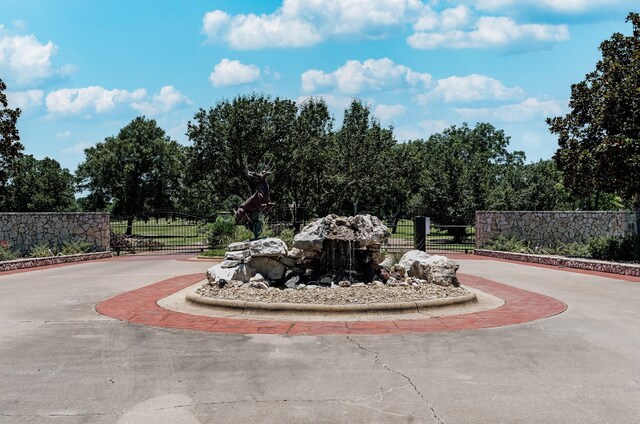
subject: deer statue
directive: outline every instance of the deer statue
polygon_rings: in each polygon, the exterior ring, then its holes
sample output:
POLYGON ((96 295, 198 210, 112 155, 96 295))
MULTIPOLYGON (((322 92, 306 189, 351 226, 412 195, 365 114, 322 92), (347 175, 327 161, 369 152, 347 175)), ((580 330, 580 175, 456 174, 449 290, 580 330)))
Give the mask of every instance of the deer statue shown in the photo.
MULTIPOLYGON (((254 223, 251 221, 257 221, 259 213, 271 208, 274 204, 270 202, 270 191, 269 186, 266 180, 267 176, 272 173, 271 166, 271 159, 261 172, 250 171, 248 167, 246 157, 244 160, 244 170, 247 177, 258 181, 257 189, 255 193, 242 203, 237 210, 234 210, 234 214, 237 224, 244 224, 247 220, 253 229, 258 223, 254 223)), ((254 234, 257 232, 252 229, 254 234)), ((259 236, 256 233, 256 238, 259 236)))

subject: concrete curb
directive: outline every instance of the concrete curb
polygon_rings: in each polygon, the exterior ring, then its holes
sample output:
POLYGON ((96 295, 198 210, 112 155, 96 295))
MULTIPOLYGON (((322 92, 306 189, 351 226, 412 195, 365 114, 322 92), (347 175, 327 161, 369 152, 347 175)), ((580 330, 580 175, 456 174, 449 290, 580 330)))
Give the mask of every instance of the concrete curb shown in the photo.
POLYGON ((592 271, 623 275, 640 277, 640 265, 634 264, 626 264, 613 262, 555 256, 517 253, 482 249, 475 249, 474 254, 479 256, 483 256, 516 261, 570 268, 592 271))
POLYGON ((89 253, 83 254, 37 258, 25 258, 8 261, 0 262, 0 272, 12 271, 16 270, 63 264, 70 263, 74 263, 94 260, 111 258, 113 254, 109 251, 105 252, 89 253))
POLYGON ((477 300, 476 294, 472 292, 462 296, 428 300, 415 302, 383 303, 348 305, 297 304, 293 303, 275 303, 251 302, 238 300, 218 299, 202 296, 193 291, 186 295, 186 299, 191 302, 198 304, 234 309, 266 311, 309 312, 342 313, 365 312, 377 312, 407 310, 419 310, 443 306, 472 302, 477 300))

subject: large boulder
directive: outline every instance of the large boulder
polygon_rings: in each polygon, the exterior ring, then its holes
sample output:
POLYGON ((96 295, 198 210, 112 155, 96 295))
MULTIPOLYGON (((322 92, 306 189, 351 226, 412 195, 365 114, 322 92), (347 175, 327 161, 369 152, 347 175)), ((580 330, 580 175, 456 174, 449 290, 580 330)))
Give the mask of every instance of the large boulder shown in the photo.
POLYGON ((332 214, 325 217, 313 221, 303 228, 294 238, 294 248, 304 251, 317 251, 322 250, 325 239, 336 240, 353 241, 358 248, 371 247, 378 248, 380 244, 387 240, 390 234, 387 228, 378 217, 370 215, 359 215, 348 217, 342 217, 332 214))
POLYGON ((430 256, 425 252, 417 250, 412 250, 403 255, 398 265, 405 269, 407 276, 426 280, 430 283, 445 286, 453 286, 458 287, 459 283, 457 279, 456 272, 459 266, 456 262, 445 257, 436 255, 430 256))
POLYGON ((258 239, 250 242, 250 255, 253 257, 271 257, 286 256, 288 252, 287 244, 282 240, 277 238, 266 238, 264 239, 258 239))
POLYGON ((251 268, 255 270, 255 272, 259 273, 269 280, 277 280, 281 279, 284 275, 286 271, 285 265, 278 261, 272 258, 265 256, 252 256, 249 264, 251 268))
POLYGON ((242 264, 232 267, 223 267, 222 264, 217 264, 207 270, 206 276, 210 284, 219 280, 224 280, 228 282, 232 280, 241 281, 245 283, 248 282, 255 272, 248 264, 242 264))

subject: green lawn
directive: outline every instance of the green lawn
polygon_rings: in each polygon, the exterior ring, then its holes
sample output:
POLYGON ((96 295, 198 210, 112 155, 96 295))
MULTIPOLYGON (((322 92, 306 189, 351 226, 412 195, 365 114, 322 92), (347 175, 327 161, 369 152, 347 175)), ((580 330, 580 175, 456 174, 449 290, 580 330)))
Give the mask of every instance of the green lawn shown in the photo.
MULTIPOLYGON (((146 221, 142 220, 134 220, 132 228, 132 236, 153 240, 161 243, 166 246, 170 246, 189 245, 204 242, 204 235, 199 232, 199 227, 196 222, 182 219, 151 218, 146 221)), ((127 229, 127 220, 113 220, 111 223, 111 229, 117 233, 124 234, 127 229)))

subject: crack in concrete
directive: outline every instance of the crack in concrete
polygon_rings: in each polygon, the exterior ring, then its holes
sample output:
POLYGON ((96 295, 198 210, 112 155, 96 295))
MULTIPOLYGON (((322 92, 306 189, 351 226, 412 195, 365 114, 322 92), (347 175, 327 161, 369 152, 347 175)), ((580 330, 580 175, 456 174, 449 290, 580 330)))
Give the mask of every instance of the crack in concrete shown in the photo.
POLYGON ((416 385, 411 379, 410 377, 404 374, 399 371, 393 369, 379 361, 379 352, 374 351, 363 346, 357 341, 353 339, 349 336, 346 336, 347 340, 353 343, 357 346, 362 350, 366 352, 374 355, 374 363, 382 367, 390 372, 400 376, 404 378, 410 384, 414 391, 418 394, 425 404, 430 411, 433 417, 441 424, 446 424, 437 414, 435 410, 428 400, 424 396, 419 390, 416 385))

